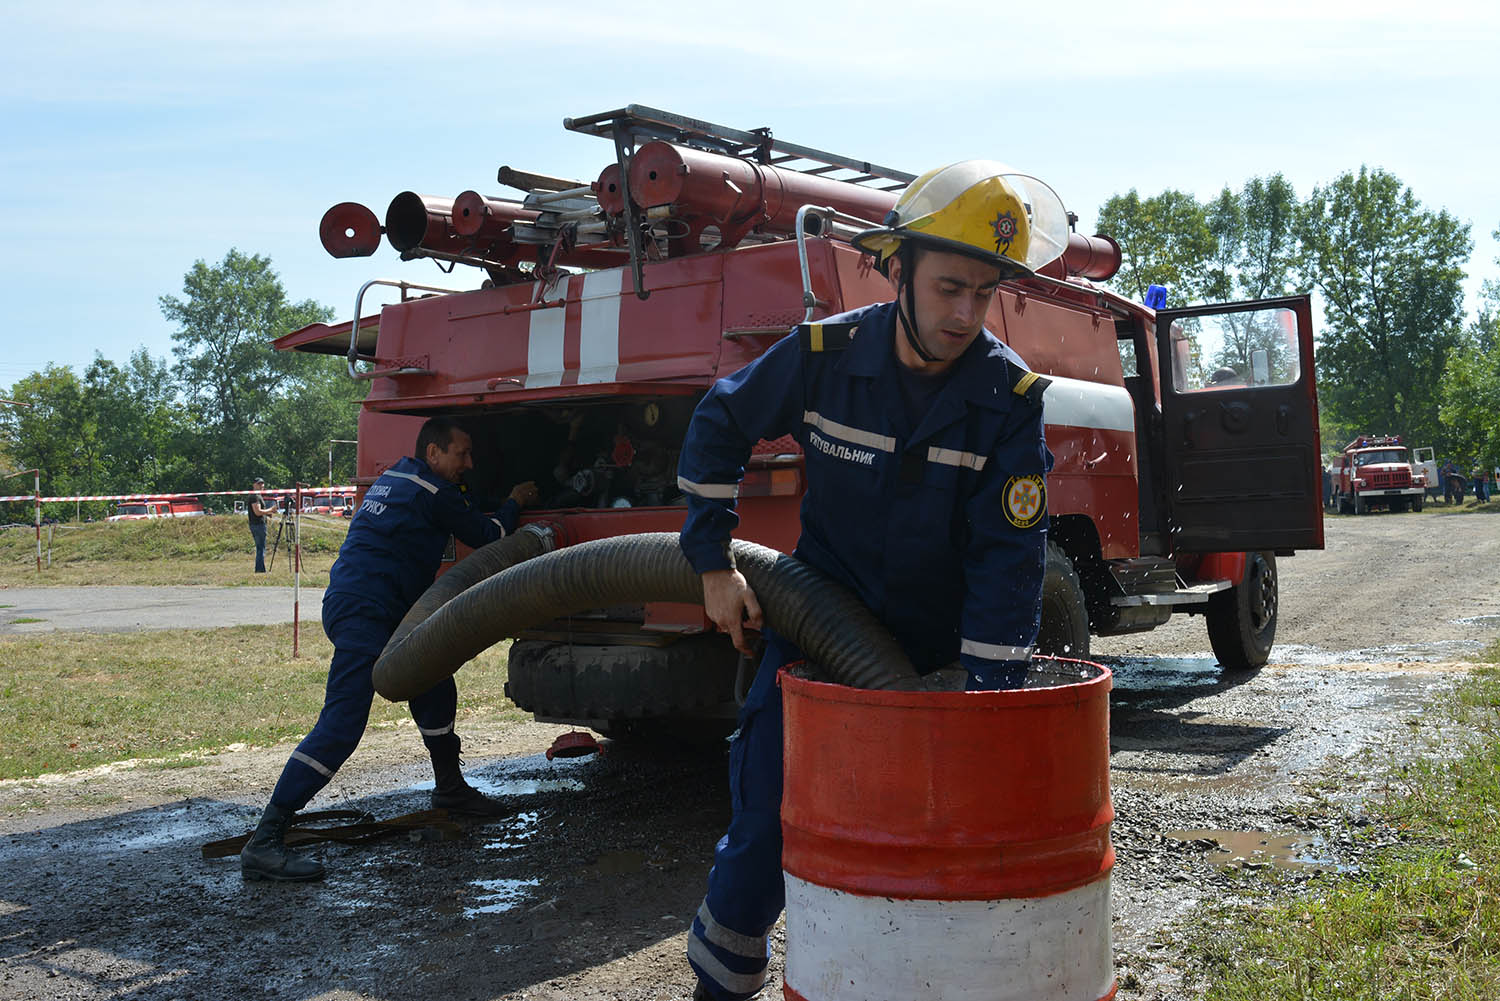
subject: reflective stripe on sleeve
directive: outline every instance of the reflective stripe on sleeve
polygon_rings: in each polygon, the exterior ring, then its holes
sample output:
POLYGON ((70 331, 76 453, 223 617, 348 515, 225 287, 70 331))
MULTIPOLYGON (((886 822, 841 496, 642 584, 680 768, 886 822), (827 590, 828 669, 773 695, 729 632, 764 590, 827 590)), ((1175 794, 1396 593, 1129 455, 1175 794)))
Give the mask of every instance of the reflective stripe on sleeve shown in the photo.
POLYGON ((386 470, 385 475, 393 476, 405 479, 416 483, 424 488, 430 493, 436 495, 439 491, 439 487, 414 474, 393 470, 386 470))
POLYGON ((500 538, 505 538, 508 534, 504 525, 500 522, 498 518, 492 518, 488 519, 500 529, 500 538))
POLYGON ((981 471, 987 462, 987 457, 970 452, 936 447, 929 447, 927 455, 928 461, 981 471))
POLYGON ((431 729, 418 727, 419 733, 423 736, 433 737, 446 735, 454 732, 454 723, 450 722, 446 727, 431 729))
POLYGON ((996 661, 1019 661, 1029 659, 1034 649, 1030 647, 1007 646, 988 644, 964 638, 961 643, 961 653, 996 661))
POLYGON ((679 476, 677 480, 678 487, 685 492, 702 498, 732 500, 738 497, 739 483, 729 484, 696 483, 679 476))
POLYGON ((848 442, 890 453, 896 450, 896 438, 854 428, 832 421, 813 411, 805 411, 803 418, 806 423, 819 430, 848 442))
POLYGON ((323 776, 331 778, 335 772, 313 758, 299 751, 293 751, 290 758, 301 762, 323 776))

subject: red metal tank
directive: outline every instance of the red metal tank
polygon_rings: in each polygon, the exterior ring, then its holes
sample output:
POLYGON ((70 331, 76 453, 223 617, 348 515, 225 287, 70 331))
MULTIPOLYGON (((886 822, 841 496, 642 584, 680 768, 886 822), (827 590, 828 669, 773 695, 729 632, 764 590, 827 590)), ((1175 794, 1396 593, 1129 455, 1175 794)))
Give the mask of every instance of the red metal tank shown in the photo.
POLYGON ((346 258, 371 256, 378 248, 383 229, 373 211, 360 203, 345 202, 335 205, 326 211, 321 220, 319 229, 320 241, 330 255, 336 258, 346 258))
POLYGON ((825 206, 877 223, 894 207, 897 194, 680 146, 655 140, 641 147, 631 161, 628 180, 631 197, 639 207, 672 206, 673 216, 719 226, 725 229, 722 246, 731 246, 751 227, 785 235, 794 232, 797 209, 806 204, 825 206))
POLYGON ((452 226, 454 200, 407 191, 399 194, 389 204, 385 219, 385 227, 388 240, 397 251, 404 253, 419 249, 456 254, 460 253, 473 242, 458 236, 452 226))
POLYGON ((602 209, 607 215, 617 215, 624 211, 624 191, 621 181, 621 172, 618 162, 605 167, 592 187, 602 209))
POLYGON ((451 225, 454 232, 464 237, 477 237, 483 240, 509 239, 509 227, 517 221, 533 222, 540 213, 524 206, 521 202, 487 197, 471 189, 460 194, 452 203, 451 216, 451 225))

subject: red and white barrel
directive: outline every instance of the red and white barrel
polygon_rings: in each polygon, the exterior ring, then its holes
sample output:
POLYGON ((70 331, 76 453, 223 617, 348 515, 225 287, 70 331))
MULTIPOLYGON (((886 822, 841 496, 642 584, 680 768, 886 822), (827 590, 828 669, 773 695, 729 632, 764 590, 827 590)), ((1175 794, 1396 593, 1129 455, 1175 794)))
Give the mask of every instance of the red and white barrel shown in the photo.
POLYGON ((1115 856, 1110 840, 1108 700, 1112 676, 1098 665, 1059 661, 1073 680, 1051 687, 989 692, 896 692, 859 690, 781 674, 785 722, 785 787, 782 811, 786 895, 785 997, 799 1001, 1097 1001, 1113 997, 1109 879, 1115 856))

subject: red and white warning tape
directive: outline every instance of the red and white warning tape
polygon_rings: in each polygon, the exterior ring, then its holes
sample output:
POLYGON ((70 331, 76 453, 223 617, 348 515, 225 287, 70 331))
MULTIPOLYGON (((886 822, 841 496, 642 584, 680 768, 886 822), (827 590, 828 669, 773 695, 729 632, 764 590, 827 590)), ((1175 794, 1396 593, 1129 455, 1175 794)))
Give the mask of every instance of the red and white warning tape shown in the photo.
MULTIPOLYGON (((127 500, 132 501, 183 499, 210 496, 295 495, 296 489, 269 489, 260 491, 248 490, 224 491, 199 491, 188 493, 172 493, 93 495, 45 496, 40 498, 41 503, 58 502, 101 501, 127 500)), ((351 486, 306 488, 301 491, 304 497, 330 494, 353 493, 359 488, 351 486)), ((0 502, 15 501, 33 502, 39 499, 33 494, 0 496, 0 502)))

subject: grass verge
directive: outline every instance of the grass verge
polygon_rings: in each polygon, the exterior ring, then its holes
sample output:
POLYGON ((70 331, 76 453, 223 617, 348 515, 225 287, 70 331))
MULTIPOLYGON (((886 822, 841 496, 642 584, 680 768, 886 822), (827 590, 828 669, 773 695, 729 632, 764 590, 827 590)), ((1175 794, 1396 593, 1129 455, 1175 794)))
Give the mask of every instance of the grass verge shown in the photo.
MULTIPOLYGON (((315 623, 302 629, 301 658, 291 659, 292 634, 290 625, 113 634, 55 633, 0 637, 0 662, 6 666, 0 681, 0 779, 27 778, 50 772, 64 772, 131 758, 165 758, 191 751, 210 751, 235 743, 263 745, 300 738, 314 723, 322 704, 331 645, 315 623)), ((528 719, 504 695, 506 645, 499 645, 468 664, 459 675, 459 718, 481 711, 528 719)), ((371 711, 371 726, 407 718, 406 704, 392 704, 377 696, 371 711)))
MULTIPOLYGON (((1262 908, 1241 904, 1201 909, 1190 922, 1193 953, 1205 973, 1208 1001, 1269 1001, 1491 999, 1500 994, 1500 669, 1478 669, 1422 721, 1435 752, 1392 774, 1376 822, 1353 830, 1371 846, 1353 875, 1324 874, 1290 899, 1262 908)), ((1483 655, 1491 663, 1500 662, 1499 640, 1483 655)))
MULTIPOLYGON (((48 566, 48 531, 43 528, 43 571, 36 570, 36 536, 29 527, 0 530, 0 587, 197 584, 202 585, 291 585, 293 576, 284 541, 268 574, 253 574, 254 548, 244 516, 226 515, 195 518, 53 526, 48 566)), ((347 520, 316 515, 302 519, 303 563, 301 581, 307 587, 322 587, 347 531, 347 520)), ((275 539, 276 525, 270 527, 267 550, 275 539)))

